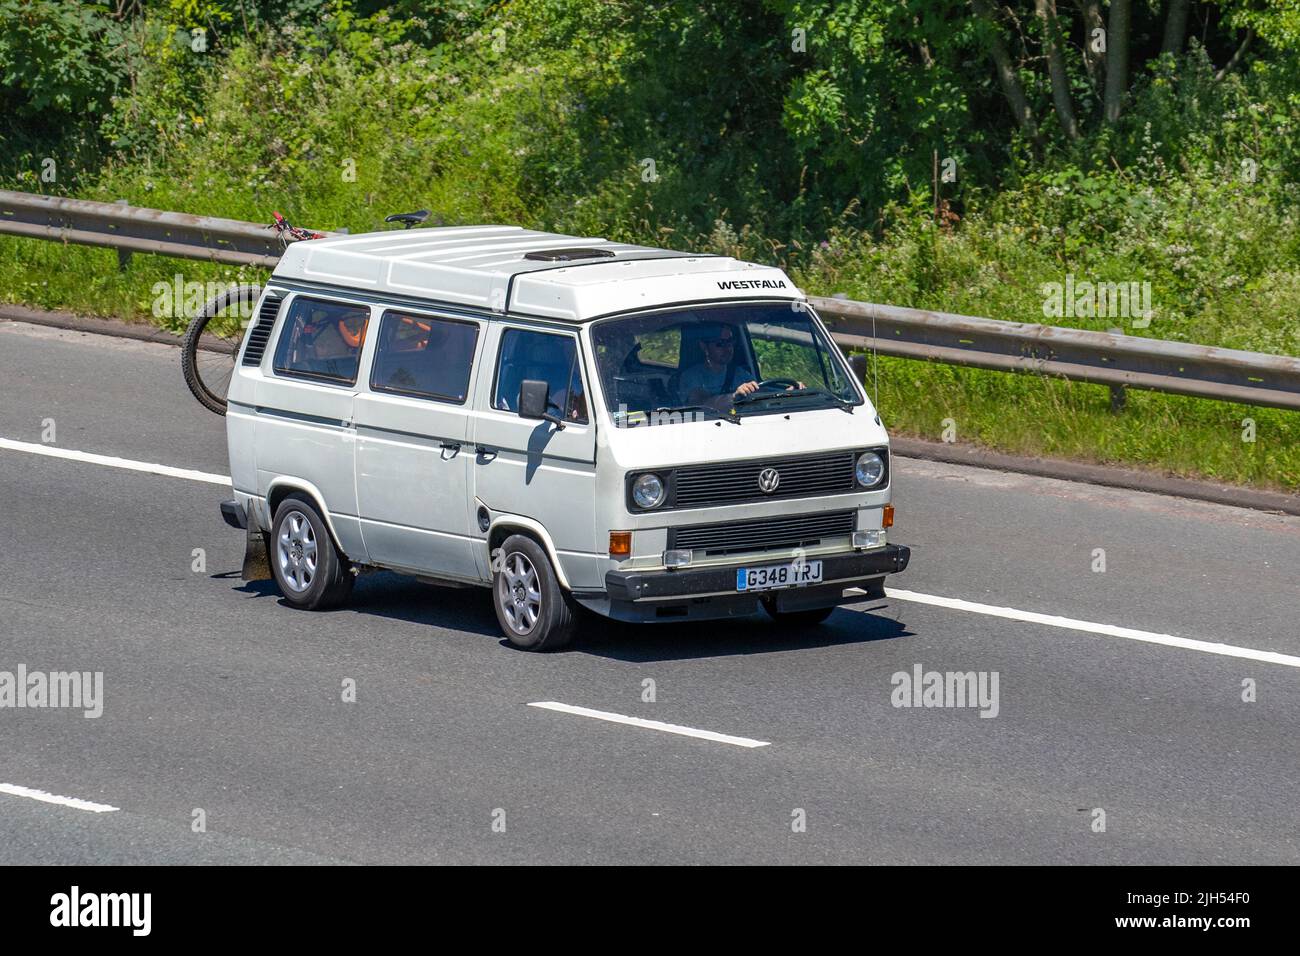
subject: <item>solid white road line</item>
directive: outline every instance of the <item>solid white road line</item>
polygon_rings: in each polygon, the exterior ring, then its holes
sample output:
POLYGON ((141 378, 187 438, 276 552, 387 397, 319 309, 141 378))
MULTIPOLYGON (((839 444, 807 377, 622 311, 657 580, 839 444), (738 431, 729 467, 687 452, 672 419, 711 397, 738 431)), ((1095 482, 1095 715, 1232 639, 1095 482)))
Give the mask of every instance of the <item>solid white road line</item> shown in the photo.
POLYGON ((1171 635, 1038 613, 890 588, 886 588, 887 596, 894 599, 999 617, 1007 619, 1068 629, 1220 655, 1300 668, 1300 657, 1220 643, 1184 638, 1171 635))
POLYGON ((748 748, 768 746, 770 742, 729 735, 651 720, 612 713, 550 701, 530 702, 529 706, 649 729, 748 748))
POLYGON ((111 467, 227 486, 232 484, 229 476, 173 467, 160 464, 143 462, 61 448, 52 445, 23 442, 0 437, 0 449, 4 449, 111 467))
MULTIPOLYGON (((1221 643, 1184 638, 1171 635, 1038 613, 897 589, 889 588, 885 591, 890 598, 998 617, 1196 651, 1300 668, 1300 657, 1221 643)), ((226 486, 230 486, 232 479, 228 476, 59 448, 54 446, 0 438, 0 449, 4 449, 226 486)), ((603 719, 730 743, 746 740, 671 725, 546 702, 532 705, 603 719)), ((764 742, 748 741, 740 746, 763 746, 764 742)))
POLYGON ((95 813, 114 812, 120 808, 112 806, 79 799, 51 794, 43 791, 6 783, 0 783, 0 793, 3 793, 95 813))

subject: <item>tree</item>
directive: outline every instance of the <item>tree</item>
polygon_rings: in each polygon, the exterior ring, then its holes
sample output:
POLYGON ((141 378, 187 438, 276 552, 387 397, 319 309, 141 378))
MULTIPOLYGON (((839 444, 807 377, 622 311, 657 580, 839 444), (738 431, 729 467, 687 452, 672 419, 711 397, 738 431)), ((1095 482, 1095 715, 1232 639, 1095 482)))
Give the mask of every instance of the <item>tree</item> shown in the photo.
POLYGON ((983 21, 985 42, 995 65, 999 82, 1017 122, 1026 135, 1035 140, 1038 134, 1033 112, 1017 75, 1016 67, 1002 37, 1000 27, 990 0, 972 0, 972 5, 978 17, 983 21))
POLYGON ((1177 56, 1182 51, 1185 40, 1187 24, 1191 5, 1190 0, 1170 0, 1166 18, 1164 34, 1161 52, 1177 56))
POLYGON ((1106 79, 1104 95, 1104 118, 1107 124, 1114 124, 1120 117, 1124 97, 1128 90, 1129 45, 1131 18, 1130 0, 1111 0, 1106 37, 1106 79))
POLYGON ((1061 31, 1057 16, 1055 0, 1035 0, 1036 12, 1042 26, 1044 46, 1047 52, 1052 93, 1055 108, 1064 131, 1069 140, 1077 140, 1079 135, 1070 92, 1070 81, 1061 47, 1061 31))

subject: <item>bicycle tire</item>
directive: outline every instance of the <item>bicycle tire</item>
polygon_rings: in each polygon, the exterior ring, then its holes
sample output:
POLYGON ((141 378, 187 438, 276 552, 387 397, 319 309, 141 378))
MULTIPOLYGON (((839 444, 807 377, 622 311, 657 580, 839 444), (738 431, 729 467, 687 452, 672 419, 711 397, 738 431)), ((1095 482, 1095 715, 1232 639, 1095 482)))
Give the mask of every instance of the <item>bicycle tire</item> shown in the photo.
POLYGON ((254 304, 261 292, 261 287, 256 285, 243 285, 222 293, 205 303, 188 326, 182 345, 182 374, 187 386, 196 399, 210 411, 224 416, 226 412, 226 393, 244 333, 243 327, 237 334, 221 335, 208 332, 207 328, 212 319, 229 306, 246 300, 254 304))

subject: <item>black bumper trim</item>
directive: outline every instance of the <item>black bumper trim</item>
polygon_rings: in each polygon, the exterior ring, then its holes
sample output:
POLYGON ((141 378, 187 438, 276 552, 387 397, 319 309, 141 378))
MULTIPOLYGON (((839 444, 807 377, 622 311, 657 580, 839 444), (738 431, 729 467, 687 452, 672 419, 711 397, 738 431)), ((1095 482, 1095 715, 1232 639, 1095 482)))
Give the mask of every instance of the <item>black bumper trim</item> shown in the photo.
POLYGON ((247 517, 244 510, 236 499, 221 501, 220 509, 223 520, 231 527, 247 531, 247 517))
MULTIPOLYGON (((654 571, 609 571, 605 577, 606 591, 612 601, 642 601, 658 599, 685 598, 707 594, 727 594, 740 596, 746 593, 735 589, 737 567, 781 563, 781 560, 759 560, 717 568, 654 571)), ((868 552, 832 555, 815 559, 823 562, 823 585, 843 581, 845 587, 852 586, 852 581, 905 571, 910 559, 910 547, 896 545, 887 545, 881 549, 868 552)))

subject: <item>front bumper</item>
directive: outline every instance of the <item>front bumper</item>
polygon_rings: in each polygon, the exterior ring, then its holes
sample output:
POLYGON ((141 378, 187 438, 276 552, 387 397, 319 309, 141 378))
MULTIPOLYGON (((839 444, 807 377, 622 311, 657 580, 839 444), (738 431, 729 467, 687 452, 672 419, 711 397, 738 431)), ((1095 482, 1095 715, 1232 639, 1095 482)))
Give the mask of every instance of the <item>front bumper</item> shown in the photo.
POLYGON ((884 575, 902 572, 909 563, 910 549, 903 546, 889 545, 873 551, 819 556, 823 564, 823 581, 816 584, 754 592, 736 591, 736 571, 741 567, 781 562, 777 561, 751 561, 718 567, 654 571, 611 571, 606 574, 604 592, 574 593, 579 602, 601 614, 620 621, 643 622, 670 620, 712 620, 750 615, 766 603, 771 609, 782 612, 831 607, 843 603, 862 600, 862 594, 845 595, 845 589, 879 583, 884 575))
MULTIPOLYGON (((659 571, 609 571, 605 577, 606 591, 612 601, 636 602, 677 598, 695 598, 713 595, 730 597, 750 596, 736 590, 736 570, 743 565, 659 571)), ((755 594, 774 595, 788 591, 815 590, 834 583, 847 588, 856 582, 906 570, 910 557, 910 548, 898 545, 888 545, 872 551, 827 556, 819 559, 823 565, 823 580, 810 588, 794 588, 760 592, 755 594)), ((752 561, 748 565, 780 563, 752 561)))

